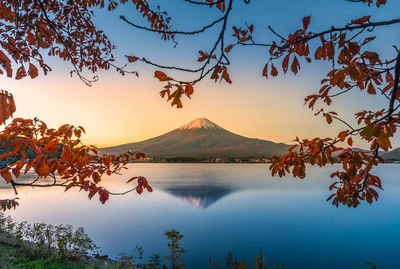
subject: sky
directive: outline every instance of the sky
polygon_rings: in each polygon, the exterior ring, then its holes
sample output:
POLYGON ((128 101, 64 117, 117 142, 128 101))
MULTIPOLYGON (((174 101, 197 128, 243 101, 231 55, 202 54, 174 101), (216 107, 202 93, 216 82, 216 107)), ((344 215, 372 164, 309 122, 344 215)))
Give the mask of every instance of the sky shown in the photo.
MULTIPOLYGON (((313 112, 304 106, 304 97, 317 91, 320 86, 320 81, 329 70, 331 64, 316 62, 311 64, 301 63, 301 72, 295 76, 290 74, 268 79, 261 76, 262 70, 268 58, 266 48, 235 48, 230 54, 230 73, 233 84, 214 82, 207 78, 197 85, 191 100, 183 99, 183 109, 176 109, 159 96, 163 84, 153 78, 155 68, 137 62, 127 67, 140 73, 139 79, 133 75, 122 76, 112 70, 98 72, 99 81, 89 88, 76 77, 71 78, 69 72, 73 69, 70 64, 49 58, 47 63, 54 69, 46 76, 42 75, 35 79, 26 78, 18 81, 0 77, 1 88, 10 92, 15 96, 17 107, 16 117, 32 118, 36 116, 54 128, 66 123, 83 126, 87 133, 83 138, 84 142, 102 147, 141 141, 167 132, 200 117, 205 117, 228 130, 244 136, 280 142, 289 143, 297 136, 304 138, 335 136, 344 126, 335 122, 328 126, 321 117, 315 117, 313 112)), ((276 39, 266 28, 269 24, 277 31, 285 35, 301 27, 302 17, 312 15, 310 30, 315 31, 327 29, 333 25, 342 26, 354 19, 367 15, 372 15, 371 21, 386 20, 399 17, 400 1, 389 0, 387 5, 379 9, 362 4, 349 3, 343 0, 282 0, 278 1, 252 0, 248 6, 243 1, 235 0, 225 39, 233 41, 231 27, 235 25, 254 24, 256 41, 269 42, 276 39)), ((144 57, 161 64, 197 67, 198 50, 209 51, 218 33, 218 27, 195 37, 177 36, 178 45, 174 49, 174 43, 162 41, 159 35, 132 28, 119 19, 120 14, 138 24, 147 25, 133 6, 127 5, 112 12, 96 10, 95 25, 106 33, 116 48, 114 54, 121 65, 126 63, 125 55, 144 57)), ((217 10, 206 7, 192 6, 181 0, 150 1, 165 10, 172 16, 171 29, 182 30, 198 29, 222 15, 217 10)), ((344 118, 352 121, 354 113, 363 109, 374 110, 385 106, 385 99, 380 96, 371 97, 364 92, 356 91, 347 95, 342 95, 330 109, 338 112, 344 118)), ((369 47, 392 59, 395 54, 392 44, 400 45, 400 32, 394 25, 377 31, 377 40, 369 47)), ((167 73, 179 77, 188 77, 185 73, 167 73)), ((394 142, 394 146, 400 146, 399 142, 394 142)))

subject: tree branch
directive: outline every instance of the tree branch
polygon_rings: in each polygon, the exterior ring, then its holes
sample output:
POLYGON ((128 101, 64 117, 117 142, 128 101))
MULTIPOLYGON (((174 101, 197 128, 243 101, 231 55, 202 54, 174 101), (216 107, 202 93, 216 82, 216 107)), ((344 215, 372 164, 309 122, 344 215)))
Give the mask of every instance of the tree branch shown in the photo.
POLYGON ((398 55, 396 61, 394 83, 391 97, 388 110, 388 117, 389 115, 390 117, 394 110, 394 103, 397 97, 397 93, 399 81, 400 71, 400 52, 399 50, 398 55))

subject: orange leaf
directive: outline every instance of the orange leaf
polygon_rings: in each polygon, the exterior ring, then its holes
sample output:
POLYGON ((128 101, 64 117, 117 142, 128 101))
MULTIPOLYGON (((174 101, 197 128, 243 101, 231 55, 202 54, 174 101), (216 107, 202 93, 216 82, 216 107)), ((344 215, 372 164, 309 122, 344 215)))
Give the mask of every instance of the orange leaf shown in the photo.
POLYGON ((143 188, 141 186, 137 186, 136 191, 139 195, 140 194, 143 192, 143 188))
POLYGON ((227 71, 225 69, 222 74, 222 78, 227 82, 230 84, 232 83, 232 82, 227 71))
POLYGON ((178 88, 171 96, 174 96, 172 102, 171 101, 171 106, 172 106, 176 105, 178 109, 179 108, 183 108, 182 101, 181 103, 181 98, 182 92, 181 94, 181 89, 178 88))
POLYGON ((344 142, 344 141, 348 133, 348 131, 343 131, 339 133, 338 136, 338 138, 342 141, 340 142, 344 142))
POLYGON ((297 73, 300 68, 300 66, 296 56, 295 57, 292 63, 291 68, 291 69, 294 74, 298 74, 297 73))
POLYGON ((66 186, 65 191, 67 191, 68 190, 76 184, 75 182, 72 182, 70 183, 66 186))
POLYGON ((187 83, 185 89, 185 93, 190 99, 190 96, 193 94, 194 90, 194 89, 192 85, 193 84, 187 83))
POLYGON ((262 74, 264 76, 268 78, 268 62, 264 67, 262 74))
POLYGON ((349 137, 347 141, 348 145, 351 146, 353 145, 353 141, 351 137, 349 137))
POLYGON ((382 5, 386 4, 386 0, 377 0, 376 5, 377 7, 381 7, 379 6, 382 5))
POLYGON ((129 183, 134 180, 138 178, 139 177, 133 177, 126 182, 129 183))
POLYGON ((197 61, 200 62, 201 62, 209 58, 210 56, 209 54, 202 52, 204 51, 199 51, 199 55, 200 53, 201 57, 199 57, 197 61))
POLYGON ((43 176, 45 177, 49 175, 50 171, 49 167, 46 163, 42 163, 44 164, 42 165, 38 168, 37 172, 39 176, 43 176))
POLYGON ((92 199, 92 197, 97 193, 99 189, 97 188, 92 189, 89 193, 88 197, 90 198, 88 199, 92 199))
POLYGON ((37 77, 38 75, 38 70, 35 65, 34 65, 30 63, 29 66, 28 72, 29 76, 33 79, 37 77))
POLYGON ((375 95, 376 93, 375 87, 374 87, 372 83, 371 82, 368 86, 367 92, 370 94, 375 95))
POLYGON ((286 74, 287 70, 288 70, 288 66, 289 60, 290 55, 288 53, 288 56, 287 54, 282 62, 282 68, 285 74, 286 74))
POLYGON ((352 19, 351 24, 359 24, 361 25, 368 21, 370 21, 368 20, 372 17, 370 16, 365 16, 358 19, 354 20, 353 21, 352 19))
POLYGON ((131 62, 135 62, 140 58, 133 56, 127 56, 128 60, 128 62, 133 63, 131 62))
POLYGON ((24 78, 26 76, 26 72, 25 69, 23 65, 21 65, 17 70, 15 79, 18 80, 24 78))
POLYGON ((332 122, 332 117, 328 114, 325 115, 328 125, 329 124, 333 123, 332 122))
POLYGON ((12 177, 9 171, 9 168, 5 168, 1 170, 0 173, 2 177, 6 180, 7 184, 11 182, 12 181, 12 177))
POLYGON ((229 53, 233 47, 233 44, 232 44, 228 46, 223 50, 227 53, 229 53))
POLYGON ((278 75, 278 72, 275 66, 272 64, 271 67, 271 75, 274 77, 278 75))
POLYGON ((303 29, 306 30, 307 30, 308 27, 310 22, 311 17, 309 16, 305 17, 303 19, 303 29))
POLYGON ((109 169, 110 167, 110 159, 108 154, 104 154, 103 157, 103 162, 105 166, 109 169))
POLYGON ((167 81, 172 80, 172 78, 167 76, 164 72, 160 71, 155 71, 155 72, 154 76, 160 80, 161 81, 167 81))

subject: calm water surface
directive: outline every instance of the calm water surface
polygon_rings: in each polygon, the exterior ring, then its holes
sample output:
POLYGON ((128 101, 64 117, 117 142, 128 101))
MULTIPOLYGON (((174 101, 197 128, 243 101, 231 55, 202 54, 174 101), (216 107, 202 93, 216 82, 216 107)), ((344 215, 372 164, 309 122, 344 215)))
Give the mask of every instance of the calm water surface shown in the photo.
MULTIPOLYGON (((145 254, 166 253, 166 241, 163 233, 168 229, 175 228, 183 234, 182 246, 186 249, 185 260, 188 268, 207 268, 209 256, 222 265, 227 252, 232 252, 235 257, 252 261, 259 248, 263 249, 274 262, 283 264, 288 268, 367 268, 363 262, 367 260, 389 268, 400 268, 400 194, 399 165, 384 165, 375 170, 383 179, 383 189, 378 202, 372 205, 363 205, 356 209, 337 208, 325 201, 329 194, 328 187, 332 181, 328 175, 337 168, 333 166, 322 169, 310 168, 307 179, 301 180, 289 177, 282 179, 270 177, 267 165, 259 164, 131 164, 123 176, 110 177, 106 186, 112 191, 121 191, 127 189, 126 180, 135 175, 147 176, 155 190, 140 196, 132 193, 124 196, 113 197, 103 206, 97 200, 89 201, 86 194, 74 189, 64 193, 62 189, 20 189, 21 206, 17 210, 7 213, 19 221, 42 222, 57 224, 70 224, 84 227, 105 253, 115 256, 121 253, 131 253, 137 244, 144 248, 145 254)), ((10 189, 1 188, 0 197, 13 197, 10 189)))

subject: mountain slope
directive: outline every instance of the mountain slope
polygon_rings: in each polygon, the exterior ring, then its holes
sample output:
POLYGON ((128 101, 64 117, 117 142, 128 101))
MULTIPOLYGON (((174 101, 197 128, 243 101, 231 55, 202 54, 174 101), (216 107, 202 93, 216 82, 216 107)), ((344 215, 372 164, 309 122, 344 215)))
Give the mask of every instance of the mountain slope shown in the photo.
POLYGON ((259 157, 270 158, 274 155, 281 155, 286 152, 290 146, 282 143, 276 143, 269 141, 244 137, 230 132, 205 118, 198 118, 189 123, 163 135, 139 142, 120 145, 118 146, 100 149, 102 153, 111 153, 115 154, 125 152, 129 150, 144 152, 147 157, 158 158, 171 158, 178 157, 201 158, 210 158, 221 157, 240 158, 259 157))
POLYGON ((388 152, 384 152, 380 155, 384 158, 385 162, 389 163, 394 162, 400 162, 400 148, 396 148, 388 152))

